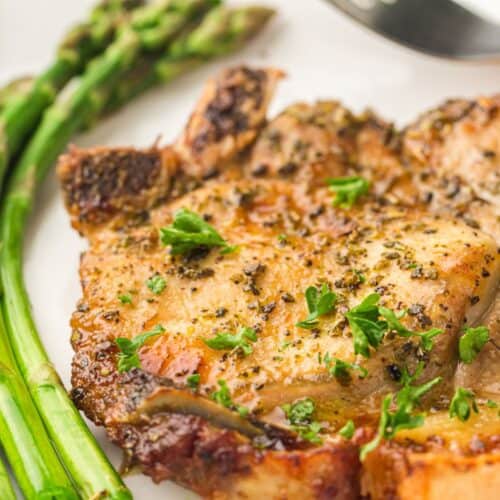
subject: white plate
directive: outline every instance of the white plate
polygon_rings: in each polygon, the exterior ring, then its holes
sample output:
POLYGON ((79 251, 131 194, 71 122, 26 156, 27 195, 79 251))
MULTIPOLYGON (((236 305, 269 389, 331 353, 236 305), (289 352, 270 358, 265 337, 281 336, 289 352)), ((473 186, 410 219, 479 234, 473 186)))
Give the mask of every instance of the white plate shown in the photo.
MULTIPOLYGON (((206 78, 223 66, 243 62, 260 65, 274 65, 285 69, 290 77, 280 86, 272 107, 273 114, 289 102, 322 98, 336 98, 358 111, 367 106, 374 108, 384 116, 402 124, 448 97, 496 93, 500 88, 500 66, 453 63, 421 56, 389 43, 352 23, 320 0, 264 0, 279 9, 279 16, 264 34, 244 51, 230 58, 207 66, 181 79, 173 85, 153 91, 130 105, 122 112, 100 124, 92 131, 75 139, 78 145, 121 145, 148 146, 162 133, 165 140, 172 140, 179 132, 179 124, 185 122, 206 78)), ((53 172, 42 187, 29 228, 25 251, 25 275, 36 321, 49 354, 64 382, 68 385, 72 353, 69 341, 70 332, 68 321, 80 293, 77 271, 79 255, 85 248, 85 243, 69 226, 53 172)), ((81 18, 93 1, 43 0, 0 0, 0 81, 21 74, 39 71, 48 63, 57 40, 72 22, 81 18)), ((137 499, 181 499, 196 498, 192 494, 170 483, 155 485, 146 477, 134 476, 125 479, 137 499)), ((120 463, 120 451, 107 443, 101 430, 96 430, 96 435, 115 465, 120 463)))

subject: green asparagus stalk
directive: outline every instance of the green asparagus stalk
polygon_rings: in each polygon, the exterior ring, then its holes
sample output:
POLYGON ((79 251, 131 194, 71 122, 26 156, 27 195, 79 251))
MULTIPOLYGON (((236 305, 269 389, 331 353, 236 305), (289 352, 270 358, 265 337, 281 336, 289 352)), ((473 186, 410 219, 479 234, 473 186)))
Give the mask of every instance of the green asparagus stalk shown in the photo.
POLYGON ((0 113, 4 109, 8 102, 10 102, 12 99, 19 98, 25 95, 30 91, 32 87, 33 81, 32 77, 22 77, 10 82, 6 85, 0 89, 0 113))
MULTIPOLYGON (((8 458, 21 490, 26 498, 37 498, 47 495, 63 500, 77 497, 73 488, 51 444, 39 415, 33 404, 31 397, 19 373, 8 344, 2 314, 0 309, 0 437, 5 453, 8 458)), ((0 489, 0 499, 5 498, 0 489)))
MULTIPOLYGON (((85 498, 103 497, 117 499, 131 498, 129 493, 99 447, 68 396, 47 356, 36 331, 22 277, 22 245, 24 225, 31 206, 36 186, 70 139, 71 135, 81 127, 89 114, 98 114, 107 100, 107 91, 139 57, 142 46, 142 30, 129 25, 123 26, 116 41, 110 45, 103 55, 93 61, 81 79, 65 97, 64 93, 45 114, 40 125, 14 171, 5 199, 1 216, 0 231, 2 242, 0 257, 0 274, 5 295, 4 312, 10 340, 22 374, 40 414, 66 468, 72 476, 80 494, 85 498)), ((171 19, 171 29, 167 29, 164 21, 157 23, 165 44, 202 11, 213 5, 213 1, 185 0, 177 12, 169 5, 162 19, 171 19)), ((147 31, 149 36, 153 28, 148 26, 147 31)))
POLYGON ((229 54, 239 49, 262 29, 274 14, 273 10, 265 7, 253 6, 238 8, 228 8, 223 5, 209 12, 196 28, 186 33, 172 45, 162 57, 156 58, 142 59, 137 65, 133 67, 112 91, 105 109, 105 113, 113 112, 135 97, 154 85, 168 82, 212 58, 229 54))
POLYGON ((3 463, 0 458, 0 497, 4 500, 16 500, 16 496, 13 489, 9 476, 5 467, 3 463))
MULTIPOLYGON (((54 450, 35 406, 13 359, 7 339, 2 314, 0 309, 0 439, 24 495, 28 498, 41 497, 67 499, 76 497, 73 487, 54 450)), ((7 162, 6 145, 17 148, 24 135, 31 131, 40 113, 50 102, 56 89, 62 86, 72 74, 82 68, 93 53, 104 47, 125 11, 142 4, 144 0, 111 0, 99 4, 93 11, 89 22, 72 30, 61 45, 56 63, 43 75, 37 81, 30 77, 13 81, 0 90, 0 126, 4 134, 0 133, 0 144, 4 139, 4 155, 0 155, 0 189, 7 162), (54 75, 58 75, 57 80, 52 80, 53 88, 51 93, 47 83, 54 75)))
POLYGON ((58 92, 71 78, 83 70, 89 60, 104 49, 111 40, 116 29, 120 24, 125 11, 135 7, 144 2, 136 0, 108 0, 97 6, 92 13, 88 22, 77 26, 70 31, 60 46, 54 63, 34 81, 30 91, 6 102, 5 106, 0 115, 0 186, 6 173, 10 159, 15 155, 28 135, 35 127, 45 109, 52 104, 58 92))

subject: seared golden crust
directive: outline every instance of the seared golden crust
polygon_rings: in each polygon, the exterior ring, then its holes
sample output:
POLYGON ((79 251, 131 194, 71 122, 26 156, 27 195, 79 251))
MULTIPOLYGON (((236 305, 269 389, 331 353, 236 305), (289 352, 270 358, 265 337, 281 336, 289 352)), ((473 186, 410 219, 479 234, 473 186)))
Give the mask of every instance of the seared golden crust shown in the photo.
POLYGON ((190 176, 201 177, 216 170, 221 162, 229 159, 249 145, 256 137, 259 130, 265 122, 267 108, 278 80, 284 75, 281 71, 273 69, 252 69, 245 67, 236 67, 222 72, 217 79, 208 82, 205 91, 195 109, 182 135, 176 143, 176 149, 185 162, 185 170, 190 176))
POLYGON ((432 211, 459 217, 473 227, 479 228, 493 235, 500 242, 500 95, 489 98, 480 98, 475 101, 461 100, 453 100, 423 115, 404 132, 403 159, 410 167, 413 174, 413 180, 419 191, 421 199, 432 211))
POLYGON ((402 500, 440 500, 447 498, 473 499, 477 498, 492 499, 496 497, 498 490, 498 476, 500 472, 500 444, 497 436, 481 443, 476 453, 462 454, 459 450, 450 451, 437 439, 425 446, 390 442, 385 443, 368 456, 363 466, 362 485, 362 492, 369 495, 372 500, 382 500, 396 498, 402 500))
MULTIPOLYGON (((239 68, 225 72, 208 86, 182 137, 173 148, 140 152, 129 150, 74 151, 61 161, 60 173, 74 224, 92 242, 80 265, 83 297, 73 317, 73 400, 95 422, 105 426, 109 437, 125 450, 130 466, 139 466, 156 481, 172 479, 210 498, 358 498, 361 492, 376 498, 410 498, 414 488, 425 500, 442 496, 443 478, 455 479, 465 491, 472 491, 481 477, 485 495, 497 486, 499 427, 495 411, 485 409, 486 398, 498 399, 498 348, 492 341, 471 366, 458 363, 457 347, 462 325, 487 324, 495 341, 500 334, 497 290, 500 274, 499 234, 493 214, 496 208, 467 175, 467 151, 485 145, 500 152, 495 111, 483 116, 486 105, 462 101, 446 105, 438 114, 448 116, 447 124, 430 133, 422 120, 402 133, 370 113, 355 116, 336 102, 292 105, 264 128, 266 108, 279 71, 239 68), (443 380, 422 403, 430 411, 423 428, 398 433, 394 442, 385 443, 361 465, 357 447, 372 438, 382 396, 399 388, 398 376, 405 365, 412 371, 421 360, 427 363, 421 381, 440 375, 443 380), (390 336, 368 360, 354 356, 351 330, 342 315, 373 290, 381 295, 381 303, 393 309, 410 311, 403 321, 411 329, 443 328, 431 354, 422 351, 417 340, 390 336), (187 208, 203 216, 238 251, 224 256, 214 249, 187 256, 170 256, 159 241, 158 229, 171 223, 178 208, 187 208), (314 397, 325 444, 313 446, 288 430, 281 405, 305 396, 314 397), (338 295, 337 313, 322 318, 317 329, 303 330, 294 325, 306 316, 304 289, 327 282, 338 295), (350 210, 334 208, 325 178, 357 174, 371 180, 372 190, 350 210), (118 374, 116 337, 132 337, 161 323, 166 331, 140 350, 141 368, 118 374), (220 331, 235 331, 242 326, 254 327, 258 337, 249 356, 213 350, 202 341, 220 331), (481 403, 481 416, 463 424, 448 418, 447 407, 455 384, 473 388, 481 403), (321 360, 326 353, 367 367, 369 376, 341 381, 330 375, 321 360), (247 420, 209 400, 220 378, 227 382, 233 401, 251 409, 247 420), (467 199, 448 198, 443 187, 455 170, 467 199), (352 442, 340 438, 336 432, 351 417, 358 429, 352 442), (447 150, 462 140, 467 144, 463 156, 455 155, 453 167, 446 166, 447 150), (144 283, 159 274, 168 284, 157 296, 144 283), (196 393, 187 387, 187 376, 197 373, 201 380, 196 393), (118 296, 129 293, 133 304, 120 304, 118 296), (478 213, 486 234, 470 221, 478 213), (431 188, 437 194, 431 201, 421 195, 431 188), (449 218, 450 206, 462 220, 449 218), (146 170, 140 174, 134 171, 134 165, 146 170), (97 178, 109 180, 100 188, 97 178)), ((498 174, 497 164, 479 165, 485 177, 498 174)))

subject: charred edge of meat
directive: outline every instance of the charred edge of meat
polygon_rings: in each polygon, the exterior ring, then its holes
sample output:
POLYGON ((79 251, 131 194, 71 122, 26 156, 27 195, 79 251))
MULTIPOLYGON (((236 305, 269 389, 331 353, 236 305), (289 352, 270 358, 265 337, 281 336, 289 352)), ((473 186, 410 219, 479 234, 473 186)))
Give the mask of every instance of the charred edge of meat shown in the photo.
POLYGON ((259 468, 272 471, 272 481, 286 484, 300 477, 301 486, 307 490, 311 498, 358 498, 360 467, 357 448, 351 444, 343 442, 303 451, 281 451, 277 449, 257 449, 235 432, 214 428, 201 418, 187 415, 157 414, 148 421, 137 425, 123 424, 107 427, 108 437, 126 451, 128 467, 140 465, 144 473, 152 477, 155 482, 170 479, 192 489, 201 495, 212 496, 218 491, 228 492, 238 484, 239 480, 259 474, 259 468))
POLYGON ((249 112, 262 108, 265 91, 265 86, 267 82, 267 73, 262 70, 255 70, 245 67, 240 67, 228 70, 217 86, 215 98, 209 103, 204 112, 205 123, 203 127, 193 139, 192 144, 194 152, 199 153, 209 144, 220 141, 228 135, 236 135, 250 129, 248 117, 249 112))
POLYGON ((316 447, 305 442, 286 430, 250 420, 248 424, 258 426, 265 433, 251 439, 237 431, 215 426, 202 416, 164 411, 160 408, 150 413, 146 412, 135 421, 125 421, 150 395, 171 385, 170 381, 156 377, 137 369, 119 375, 116 370, 116 347, 110 342, 104 341, 97 344, 95 351, 83 348, 77 352, 73 365, 73 398, 77 406, 85 411, 94 422, 105 426, 110 439, 124 450, 127 468, 138 466, 156 482, 171 479, 204 495, 212 495, 217 491, 228 491, 232 484, 263 471, 272 470, 273 478, 287 484, 291 477, 300 477, 300 486, 315 498, 330 498, 338 494, 340 498, 358 498, 360 466, 357 444, 347 442, 339 442, 316 447), (112 415, 103 416, 113 407, 112 415))
POLYGON ((125 148, 113 149, 102 148, 102 150, 81 151, 74 149, 60 159, 58 170, 61 178, 66 203, 71 213, 77 216, 79 221, 97 224, 105 221, 118 212, 132 212, 146 209, 153 199, 163 197, 167 194, 169 177, 162 163, 162 154, 160 150, 139 151, 125 148))
POLYGON ((183 386, 178 386, 171 380, 164 377, 157 377, 137 368, 120 374, 116 370, 116 347, 112 342, 104 341, 96 345, 94 350, 79 349, 73 360, 73 386, 72 395, 74 403, 90 417, 95 423, 104 424, 121 422, 134 424, 153 417, 157 414, 184 414, 197 416, 217 427, 221 427, 236 431, 243 436, 257 440, 257 445, 277 446, 281 449, 303 449, 311 446, 286 429, 250 418, 245 420, 236 413, 189 391, 183 386), (110 407, 114 408, 113 413, 105 415, 110 407), (108 387, 119 387, 111 392, 108 387))

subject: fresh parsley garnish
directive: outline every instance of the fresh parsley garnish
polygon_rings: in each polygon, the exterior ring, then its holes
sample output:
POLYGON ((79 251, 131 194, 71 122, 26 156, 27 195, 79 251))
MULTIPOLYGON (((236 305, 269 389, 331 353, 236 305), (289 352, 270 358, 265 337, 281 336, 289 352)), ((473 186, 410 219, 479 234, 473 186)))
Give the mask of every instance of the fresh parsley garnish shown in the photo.
POLYGON ((138 335, 132 339, 121 337, 117 338, 115 341, 120 351, 118 358, 118 372, 126 372, 134 368, 140 368, 141 366, 138 351, 145 343, 149 338, 163 334, 165 330, 162 325, 156 325, 151 331, 145 332, 138 335))
POLYGON ((379 294, 374 293, 369 295, 358 305, 348 311, 345 315, 351 329, 353 337, 355 354, 360 354, 366 357, 370 356, 369 347, 377 348, 381 342, 387 330, 387 322, 378 320, 380 315, 378 304, 380 298, 379 294))
POLYGON ((355 430, 355 426, 353 421, 352 420, 348 420, 346 424, 339 430, 339 435, 345 438, 346 439, 350 439, 353 437, 355 430))
POLYGON ((186 209, 181 209, 175 213, 173 222, 169 227, 160 228, 161 240, 164 245, 170 245, 172 255, 184 254, 196 249, 206 247, 221 247, 223 253, 229 253, 235 251, 238 247, 228 245, 219 233, 199 215, 186 209))
POLYGON ((190 389, 195 390, 199 387, 200 379, 200 375, 199 373, 195 373, 190 375, 186 378, 186 381, 187 385, 190 389))
MULTIPOLYGON (((398 431, 405 429, 412 429, 422 426, 424 421, 424 414, 413 414, 414 407, 418 404, 421 397, 441 381, 441 377, 437 377, 419 386, 410 385, 417 376, 417 372, 412 376, 407 375, 403 380, 403 388, 394 396, 390 393, 382 400, 380 420, 377 434, 374 439, 361 447, 360 452, 360 459, 363 461, 366 457, 366 455, 376 449, 380 443, 382 439, 392 439, 398 431), (394 398, 396 409, 392 412, 389 408, 394 398)), ((421 369, 417 369, 419 375, 421 369)))
POLYGON ((407 329, 399 320, 404 316, 405 310, 398 313, 379 305, 380 295, 376 293, 372 293, 365 298, 359 305, 349 310, 345 315, 351 328, 354 342, 354 350, 355 354, 360 354, 366 357, 370 357, 370 347, 377 349, 387 332, 393 331, 398 335, 404 337, 410 337, 415 336, 420 338, 421 343, 423 350, 430 351, 433 347, 433 338, 442 333, 442 329, 435 328, 422 332, 418 332, 407 329))
POLYGON ((433 338, 443 333, 443 330, 438 328, 432 328, 423 332, 418 332, 412 331, 403 326, 399 320, 407 313, 404 311, 397 313, 387 308, 380 306, 379 311, 380 315, 387 321, 388 329, 395 332, 400 336, 405 337, 409 337, 413 336, 420 337, 422 348, 426 351, 432 350, 433 346, 433 338))
POLYGON ((459 340, 459 354, 460 360, 469 365, 477 356, 489 339, 489 328, 482 326, 473 328, 469 327, 464 329, 464 333, 459 340))
POLYGON ((221 379, 218 380, 219 390, 213 392, 211 396, 212 400, 213 400, 220 405, 227 408, 236 410, 241 417, 245 417, 249 414, 249 409, 245 407, 240 405, 236 405, 232 400, 229 388, 225 380, 221 379))
POLYGON ((313 416, 315 411, 315 404, 313 400, 309 398, 306 398, 291 404, 286 404, 281 407, 283 410, 293 430, 299 434, 304 439, 316 444, 321 444, 322 440, 319 435, 318 435, 322 428, 321 424, 313 420, 313 416))
POLYGON ((464 388, 458 387, 451 401, 449 408, 449 414, 450 418, 456 417, 463 422, 467 421, 469 419, 471 412, 471 408, 476 413, 478 413, 478 409, 473 392, 464 388))
POLYGON ((314 421, 310 423, 305 425, 292 426, 293 430, 299 434, 301 438, 310 442, 314 444, 322 444, 323 441, 319 435, 322 429, 321 423, 314 421))
POLYGON ((366 278, 364 274, 360 271, 356 269, 353 269, 353 273, 354 273, 358 280, 361 284, 366 282, 366 278))
POLYGON ((119 301, 123 304, 132 304, 132 298, 131 294, 123 294, 118 296, 119 301))
POLYGON ((312 329, 317 326, 319 317, 327 314, 333 311, 335 307, 337 297, 336 294, 331 291, 328 285, 325 282, 320 289, 313 286, 307 288, 305 294, 306 301, 309 313, 306 319, 297 323, 295 326, 306 329, 312 329))
POLYGON ((368 371, 363 367, 357 364, 344 361, 337 358, 331 358, 328 352, 324 357, 323 360, 330 374, 335 377, 341 379, 350 379, 350 370, 359 370, 359 378, 364 379, 368 375, 368 371))
POLYGON ((493 409, 498 408, 498 403, 497 403, 494 401, 489 399, 488 401, 487 399, 486 405, 488 408, 492 408, 493 409))
POLYGON ((166 287, 167 283, 165 279, 160 275, 156 274, 152 276, 146 281, 146 285, 151 292, 156 295, 160 295, 164 290, 166 287))
POLYGON ((297 425, 309 422, 311 419, 315 411, 315 405, 313 400, 309 398, 306 398, 291 404, 286 404, 282 406, 283 411, 284 411, 287 418, 292 425, 297 425))
POLYGON ((235 334, 226 332, 218 333, 214 338, 208 339, 204 339, 204 343, 210 348, 218 350, 235 350, 239 348, 245 357, 253 352, 253 348, 251 342, 257 341, 257 336, 254 329, 247 327, 243 327, 235 334))
POLYGON ((369 181, 359 176, 352 176, 348 177, 340 177, 327 180, 327 183, 332 191, 335 193, 335 197, 332 205, 347 209, 351 208, 361 196, 367 193, 370 185, 369 181))

